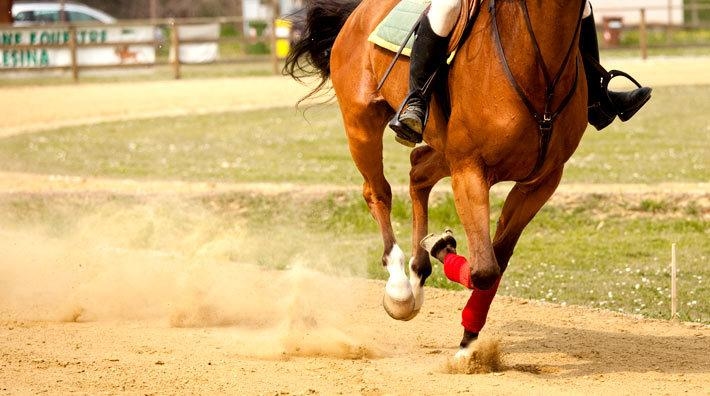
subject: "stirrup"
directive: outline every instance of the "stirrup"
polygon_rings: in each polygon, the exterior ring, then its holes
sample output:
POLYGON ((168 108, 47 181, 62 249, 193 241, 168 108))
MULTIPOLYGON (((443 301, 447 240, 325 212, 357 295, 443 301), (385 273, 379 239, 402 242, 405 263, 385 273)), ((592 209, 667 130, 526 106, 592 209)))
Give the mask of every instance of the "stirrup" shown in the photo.
POLYGON ((422 122, 422 133, 420 134, 405 125, 399 120, 401 115, 410 99, 415 95, 419 95, 425 97, 431 94, 432 84, 438 73, 438 68, 427 80, 421 92, 413 91, 409 92, 400 105, 400 106, 391 120, 388 125, 396 134, 395 140, 404 145, 410 147, 415 147, 417 143, 421 143, 423 140, 423 135, 429 116, 430 105, 429 100, 425 100, 424 115, 422 122))
POLYGON ((395 115, 388 124, 390 128, 396 133, 395 140, 399 143, 411 148, 415 147, 417 143, 421 143, 423 140, 422 135, 414 131, 401 122, 399 120, 399 114, 395 114, 395 115))
POLYGON ((610 70, 606 74, 602 74, 602 92, 606 95, 606 99, 608 99, 610 103, 612 103, 609 94, 609 87, 608 89, 609 84, 613 78, 621 76, 626 78, 636 85, 639 89, 643 87, 638 81, 627 73, 617 70, 610 70))
MULTIPOLYGON (((390 121, 388 125, 396 134, 395 140, 404 145, 410 147, 415 147, 417 143, 421 143, 423 140, 423 134, 418 133, 400 121, 401 115, 410 99, 416 95, 422 95, 414 90, 405 97, 396 113, 390 121)), ((424 119, 422 123, 422 131, 424 130, 428 116, 429 111, 428 110, 429 106, 427 105, 424 110, 424 119)))
POLYGON ((638 81, 627 73, 617 70, 612 70, 607 73, 609 74, 602 76, 602 92, 605 94, 607 102, 611 105, 615 116, 617 115, 622 122, 628 121, 642 107, 647 103, 650 98, 650 87, 649 89, 649 93, 642 102, 629 111, 621 111, 622 109, 618 108, 616 103, 611 98, 608 86, 612 79, 616 77, 621 76, 626 78, 638 87, 635 90, 644 88, 638 81))
POLYGON ((601 97, 597 103, 589 104, 588 113, 593 113, 592 117, 588 116, 588 120, 597 130, 601 130, 610 124, 614 119, 618 115, 622 121, 628 121, 650 98, 650 96, 631 113, 620 113, 616 107, 609 94, 609 84, 613 78, 621 76, 626 78, 636 85, 637 89, 644 88, 637 80, 627 73, 619 70, 614 70, 608 71, 600 64, 598 60, 588 54, 584 54, 584 58, 596 69, 601 78, 601 97))

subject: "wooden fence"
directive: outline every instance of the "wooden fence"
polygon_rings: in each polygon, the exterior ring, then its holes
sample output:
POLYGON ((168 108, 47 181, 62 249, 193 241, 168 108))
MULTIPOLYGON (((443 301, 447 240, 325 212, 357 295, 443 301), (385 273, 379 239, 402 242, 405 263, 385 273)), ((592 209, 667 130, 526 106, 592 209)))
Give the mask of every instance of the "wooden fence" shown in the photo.
POLYGON ((694 3, 681 7, 656 7, 634 8, 622 6, 611 8, 595 8, 595 15, 603 14, 603 18, 597 18, 598 32, 601 38, 601 46, 605 49, 638 49, 641 59, 647 59, 650 48, 658 49, 700 47, 710 47, 710 20, 699 17, 710 12, 710 5, 694 3), (654 18, 649 20, 649 13, 654 13, 654 18), (631 16, 630 20, 624 20, 624 16, 631 16), (696 37, 692 37, 694 32, 696 37))
POLYGON ((290 36, 276 33, 276 21, 265 22, 261 21, 253 26, 248 24, 241 17, 164 19, 121 21, 115 25, 92 23, 64 23, 24 26, 0 25, 0 73, 15 72, 38 72, 56 70, 69 71, 77 82, 83 69, 108 69, 141 68, 170 65, 174 78, 180 78, 182 65, 186 64, 179 55, 183 47, 198 44, 216 44, 219 49, 217 58, 206 63, 270 62, 274 73, 280 72, 280 60, 276 50, 278 41, 289 42, 290 36), (119 61, 106 64, 82 64, 80 55, 83 50, 109 48, 116 54, 119 61), (218 34, 213 38, 186 38, 181 34, 182 28, 217 24, 218 34), (149 27, 154 34, 135 40, 116 40, 104 31, 112 29, 124 31, 149 27), (45 52, 54 50, 68 51, 69 59, 67 64, 56 65, 43 62, 45 52), (136 58, 135 52, 130 49, 136 46, 154 48, 154 56, 146 62, 136 58), (103 39, 88 39, 88 34, 109 36, 103 39))
MULTIPOLYGON (((46 70, 65 70, 70 72, 75 81, 79 79, 81 72, 88 69, 152 67, 169 64, 174 78, 180 78, 184 63, 179 56, 181 47, 195 44, 216 43, 219 50, 219 57, 208 63, 269 62, 274 73, 279 73, 283 47, 288 48, 289 34, 278 33, 276 20, 246 23, 242 17, 224 17, 219 18, 163 19, 121 21, 115 25, 105 25, 85 23, 25 26, 0 25, 0 54, 0 79, 5 72, 36 72, 46 70), (86 31, 111 28, 125 30, 141 26, 151 27, 156 34, 133 41, 90 40, 86 38, 86 31), (82 64, 79 53, 88 48, 111 48, 122 60, 114 64, 82 64), (210 39, 187 39, 179 34, 181 27, 214 24, 219 25, 217 37, 210 39), (68 50, 69 59, 67 64, 55 66, 35 62, 37 50, 68 50), (61 37, 57 40, 21 40, 14 35, 39 29, 50 30, 61 37), (134 46, 149 46, 155 49, 154 59, 147 62, 139 62, 132 58, 129 49, 134 46), (128 58, 124 63, 124 56, 128 58)), ((650 48, 658 48, 686 46, 710 47, 710 22, 698 16, 710 14, 710 5, 695 4, 681 9, 666 9, 669 14, 668 23, 651 22, 647 21, 647 13, 658 10, 646 8, 619 8, 594 10, 598 14, 603 13, 606 17, 597 19, 602 48, 622 48, 638 50, 641 57, 646 59, 650 48), (698 32, 701 38, 687 43, 680 43, 673 37, 681 32, 698 32), (608 16, 624 12, 638 13, 637 23, 630 23, 608 16), (670 12, 683 12, 685 22, 678 24, 671 23, 670 12), (659 41, 657 32, 662 32, 665 38, 659 41), (625 39, 633 36, 633 41, 625 39)))

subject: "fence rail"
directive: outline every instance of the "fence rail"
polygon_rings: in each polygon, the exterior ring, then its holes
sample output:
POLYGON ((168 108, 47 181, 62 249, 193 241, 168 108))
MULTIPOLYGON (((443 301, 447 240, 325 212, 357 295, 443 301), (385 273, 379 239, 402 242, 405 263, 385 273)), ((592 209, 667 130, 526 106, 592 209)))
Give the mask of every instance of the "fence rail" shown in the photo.
MULTIPOLYGON (((219 56, 206 63, 270 62, 274 74, 279 72, 281 60, 289 46, 293 29, 286 34, 279 32, 276 20, 248 21, 241 17, 123 20, 114 25, 80 23, 24 26, 0 25, 0 73, 21 71, 62 70, 70 71, 74 80, 78 81, 81 71, 92 69, 149 67, 170 65, 174 78, 180 78, 182 68, 187 62, 181 58, 181 49, 200 44, 215 44, 219 56), (139 39, 123 38, 119 40, 109 40, 105 32, 108 28, 128 31, 141 27, 152 29, 152 34, 139 39), (113 51, 120 61, 110 64, 86 63, 86 49, 113 51), (183 35, 181 30, 203 25, 217 25, 217 35, 212 38, 193 38, 183 35), (52 65, 43 62, 44 51, 63 51, 66 64, 52 65), (154 49, 153 56, 140 60, 133 50, 136 46, 154 49), (36 32, 31 40, 17 38, 31 34, 27 32, 36 32), (40 37, 36 34, 46 34, 40 37)), ((602 49, 635 49, 643 59, 647 58, 649 49, 688 47, 710 48, 710 4, 690 4, 684 7, 649 7, 643 8, 625 7, 601 8, 595 9, 602 49), (667 19, 660 21, 658 12, 667 12, 667 19), (648 18, 649 12, 655 12, 653 21, 648 18), (680 24, 675 22, 681 13, 680 24)))
POLYGON ((262 21, 255 27, 240 17, 222 17, 216 18, 156 19, 146 20, 127 20, 111 25, 92 23, 64 23, 24 26, 0 25, 0 72, 35 72, 45 70, 70 70, 75 80, 79 79, 80 71, 91 69, 149 67, 171 65, 174 78, 180 78, 182 66, 191 62, 183 60, 180 55, 181 48, 192 45, 209 44, 216 45, 218 56, 204 63, 270 62, 275 73, 279 71, 280 60, 276 53, 277 41, 289 41, 291 37, 275 34, 275 21, 266 22, 262 21), (95 64, 82 62, 80 55, 82 51, 102 48, 109 51, 113 48, 120 61, 109 64, 95 64), (183 34, 183 29, 207 25, 216 26, 217 34, 212 38, 196 38, 183 34), (62 58, 66 61, 66 52, 69 52, 69 63, 57 65, 43 63, 38 60, 42 53, 53 50, 64 51, 62 58), (111 30, 130 31, 140 27, 150 29, 152 34, 136 39, 117 38, 106 32, 111 30), (137 46, 153 49, 154 53, 144 62, 131 57, 131 48, 137 46), (89 39, 88 33, 94 35, 89 39))
POLYGON ((682 7, 652 6, 642 8, 625 6, 601 8, 595 8, 595 14, 603 16, 597 19, 598 30, 601 40, 602 48, 610 50, 621 49, 636 49, 642 59, 646 59, 650 49, 660 50, 669 49, 710 48, 710 18, 701 18, 700 15, 710 15, 710 5, 693 3, 682 7), (648 17, 653 12, 653 18, 648 17))

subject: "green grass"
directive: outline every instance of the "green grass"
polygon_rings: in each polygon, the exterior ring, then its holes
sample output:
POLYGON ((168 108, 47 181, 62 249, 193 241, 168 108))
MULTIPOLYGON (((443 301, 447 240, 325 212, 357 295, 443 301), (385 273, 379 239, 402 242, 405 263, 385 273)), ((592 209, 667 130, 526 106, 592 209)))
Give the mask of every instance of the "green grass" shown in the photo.
MULTIPOLYGON (((338 108, 334 105, 323 105, 308 109, 304 115, 291 108, 114 122, 64 128, 0 139, 0 170, 95 176, 221 181, 230 182, 281 182, 322 183, 346 185, 359 184, 361 180, 350 158, 338 108)), ((710 89, 705 86, 692 87, 662 87, 655 89, 652 101, 630 122, 623 124, 618 121, 601 133, 589 127, 578 149, 566 167, 565 182, 640 183, 677 182, 704 182, 708 180, 710 148, 707 143, 710 129, 710 121, 700 109, 710 108, 710 89)), ((395 143, 389 131, 385 138, 385 171, 393 184, 405 184, 408 180, 408 150, 395 143)))
POLYGON ((684 0, 683 3, 688 9, 684 11, 684 18, 687 22, 692 20, 692 12, 690 8, 691 6, 696 5, 702 7, 698 9, 698 17, 699 21, 706 22, 710 21, 710 0, 684 0))
MULTIPOLYGON (((359 192, 315 195, 303 201, 301 195, 228 194, 202 197, 146 198, 105 194, 41 195, 0 195, 0 230, 38 230, 54 238, 66 238, 88 227, 92 242, 128 248, 175 251, 190 255, 220 246, 220 256, 236 262, 250 262, 281 269, 300 262, 321 270, 380 279, 386 275, 381 267, 382 241, 359 192)), ((104 123, 50 130, 0 139, 0 171, 10 171, 124 178, 238 182, 280 182, 358 186, 362 181, 351 161, 338 110, 333 104, 311 108, 304 116, 292 108, 104 123)), ((710 323, 708 279, 709 229, 704 206, 688 202, 680 204, 667 196, 643 197, 632 202, 616 202, 608 196, 592 195, 564 206, 546 206, 524 232, 500 290, 504 294, 559 303, 587 305, 659 318, 668 317, 670 244, 679 244, 681 319, 710 323)), ((628 124, 617 124, 600 133, 590 128, 568 166, 563 182, 607 183, 708 182, 708 141, 710 122, 700 109, 710 107, 710 89, 701 87, 658 87, 650 104, 628 124)), ((408 152, 388 135, 385 139, 385 170, 393 185, 407 183, 408 152)), ((452 226, 457 235, 463 235, 450 194, 433 198, 429 217, 432 231, 452 226)), ((392 222, 404 252, 411 250, 411 211, 407 196, 395 196, 392 222)), ((428 284, 436 287, 459 288, 448 281, 437 266, 428 284)), ((502 205, 502 197, 493 197, 492 226, 502 205)))
MULTIPOLYGON (((710 30, 705 29, 681 28, 668 29, 664 28, 657 28, 653 29, 649 29, 647 33, 647 45, 652 48, 656 47, 659 52, 662 49, 658 47, 669 46, 675 47, 690 46, 699 46, 704 47, 710 40, 710 30)), ((622 47, 638 47, 640 42, 640 31, 636 30, 630 30, 622 32, 620 43, 622 47)))
MULTIPOLYGON (((710 294, 707 284, 708 268, 710 224, 697 216, 683 215, 660 219, 651 215, 639 216, 646 208, 638 208, 623 216, 604 216, 605 201, 591 196, 575 208, 546 207, 527 229, 519 244, 503 287, 504 293, 557 303, 590 305, 629 313, 661 318, 669 316, 670 288, 670 274, 669 270, 671 243, 678 243, 680 253, 678 258, 682 268, 679 277, 679 289, 682 296, 681 319, 708 322, 710 318, 708 307, 703 304, 710 294)), ((663 206, 670 206, 671 202, 664 202, 663 206)))
MULTIPOLYGON (((386 273, 381 266, 382 245, 377 229, 358 192, 325 194, 307 198, 286 194, 267 196, 250 193, 228 194, 197 197, 147 198, 95 194, 42 196, 28 195, 0 195, 0 226, 5 232, 27 230, 61 240, 74 240, 73 235, 81 235, 81 243, 137 250, 162 251, 210 260, 225 259, 236 263, 251 262, 278 269, 301 265, 332 273, 386 279, 386 273)), ((502 294, 562 304, 585 305, 657 318, 669 317, 670 243, 678 243, 680 317, 684 320, 710 323, 709 289, 710 269, 707 265, 710 249, 707 243, 710 228, 708 223, 669 202, 662 203, 662 211, 650 211, 642 205, 628 207, 599 195, 590 195, 571 205, 545 207, 524 232, 501 287, 502 294)), ((452 226, 456 235, 463 235, 450 194, 442 194, 431 201, 430 222, 432 230, 452 226)), ((410 209, 406 196, 395 196, 393 222, 401 247, 407 252, 411 250, 410 209)), ((462 287, 447 281, 438 263, 427 285, 453 289, 462 287)), ((502 204, 502 198, 494 197, 491 228, 502 204)), ((459 253, 467 253, 463 242, 459 253)))
POLYGON ((707 143, 710 136, 710 121, 704 113, 698 110, 710 106, 710 89, 706 86, 660 87, 654 90, 653 98, 640 113, 627 123, 616 122, 602 132, 589 128, 576 152, 566 167, 565 181, 655 183, 666 181, 706 182, 710 173, 710 147, 707 143))
MULTIPOLYGON (((130 121, 90 125, 17 136, 0 140, 0 169, 5 170, 124 177, 243 182, 255 181, 276 182, 359 184, 360 180, 350 158, 337 109, 332 105, 309 110, 306 119, 293 108, 130 121)), ((407 173, 406 150, 393 151, 394 155, 401 157, 396 166, 400 182, 407 173)))

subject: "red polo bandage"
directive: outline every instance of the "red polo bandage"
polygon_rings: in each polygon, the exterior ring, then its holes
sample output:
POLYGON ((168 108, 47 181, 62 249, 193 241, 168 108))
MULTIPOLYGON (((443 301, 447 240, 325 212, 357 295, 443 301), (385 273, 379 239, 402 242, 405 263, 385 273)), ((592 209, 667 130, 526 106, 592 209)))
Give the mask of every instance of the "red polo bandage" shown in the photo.
POLYGON ((469 289, 474 289, 471 280, 470 267, 466 258, 454 253, 450 253, 445 256, 443 264, 444 272, 447 278, 452 281, 460 284, 469 289))
POLYGON ((491 288, 487 290, 481 290, 476 288, 472 285, 470 273, 470 266, 465 257, 452 253, 448 253, 444 259, 444 271, 448 279, 458 283, 473 291, 467 303, 462 312, 462 325, 466 330, 477 333, 482 329, 486 322, 487 315, 491 304, 498 288, 501 278, 499 277, 491 288))

